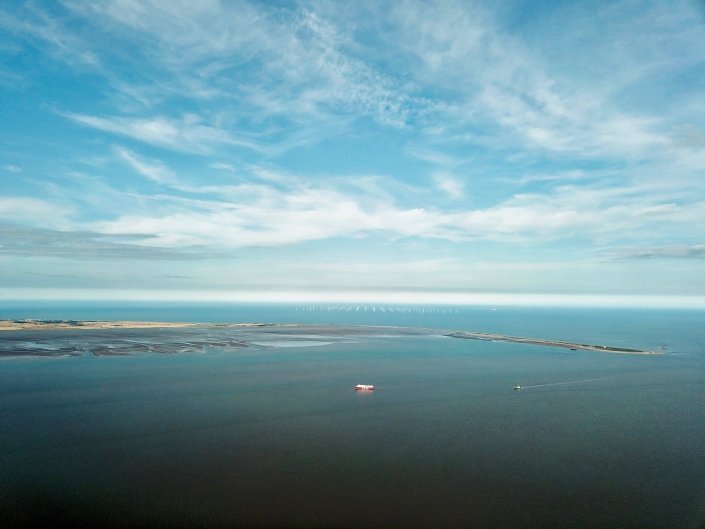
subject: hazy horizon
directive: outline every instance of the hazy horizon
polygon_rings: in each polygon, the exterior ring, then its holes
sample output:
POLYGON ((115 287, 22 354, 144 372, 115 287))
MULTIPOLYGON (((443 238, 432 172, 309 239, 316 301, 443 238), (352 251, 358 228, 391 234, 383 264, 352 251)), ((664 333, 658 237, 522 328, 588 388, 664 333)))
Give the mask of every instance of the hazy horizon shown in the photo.
POLYGON ((705 296, 593 295, 514 293, 432 292, 410 291, 378 291, 372 292, 356 291, 225 291, 217 293, 206 291, 71 290, 21 289, 0 290, 0 303, 23 301, 30 303, 53 302, 92 302, 121 303, 126 302, 187 303, 260 304, 336 304, 346 306, 364 305, 417 306, 474 306, 499 307, 510 306, 523 307, 613 308, 705 309, 705 296))

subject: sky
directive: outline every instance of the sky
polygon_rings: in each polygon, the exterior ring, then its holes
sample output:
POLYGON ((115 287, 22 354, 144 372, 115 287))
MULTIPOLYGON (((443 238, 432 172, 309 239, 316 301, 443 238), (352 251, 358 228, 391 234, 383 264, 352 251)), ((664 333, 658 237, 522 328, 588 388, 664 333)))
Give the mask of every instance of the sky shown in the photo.
POLYGON ((10 1, 0 4, 0 298, 50 297, 228 299, 411 299, 620 299, 705 304, 705 4, 697 1, 400 1, 396 2, 117 0, 10 1))

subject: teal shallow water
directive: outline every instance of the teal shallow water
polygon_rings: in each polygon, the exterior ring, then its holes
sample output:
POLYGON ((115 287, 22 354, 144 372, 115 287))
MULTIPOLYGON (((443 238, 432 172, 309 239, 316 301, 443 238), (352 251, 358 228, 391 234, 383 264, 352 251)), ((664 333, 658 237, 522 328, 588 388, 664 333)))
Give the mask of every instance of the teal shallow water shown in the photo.
MULTIPOLYGON (((142 354, 137 356, 3 359, 0 363, 0 506, 3 518, 31 525, 62 518, 78 526, 91 524, 191 527, 357 527, 701 527, 705 517, 705 361, 702 350, 702 313, 600 312, 557 313, 516 309, 512 317, 468 311, 462 329, 643 347, 667 345, 673 354, 651 357, 603 354, 506 343, 480 342, 433 336, 367 336, 314 347, 208 349, 203 354, 142 354), (354 392, 353 384, 373 382, 378 389, 368 395, 354 392), (515 385, 530 386, 518 393, 510 389, 515 385)), ((441 327, 433 316, 426 319, 428 327, 441 327)))

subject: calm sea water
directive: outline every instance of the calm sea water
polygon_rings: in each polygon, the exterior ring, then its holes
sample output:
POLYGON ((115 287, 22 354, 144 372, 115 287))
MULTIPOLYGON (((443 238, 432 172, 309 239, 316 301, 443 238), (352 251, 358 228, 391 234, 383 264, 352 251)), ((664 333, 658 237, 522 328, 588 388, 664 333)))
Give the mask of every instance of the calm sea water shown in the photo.
POLYGON ((0 523, 30 526, 53 525, 62 521, 78 526, 247 527, 469 527, 705 528, 705 313, 701 311, 422 307, 174 305, 29 304, 0 304, 0 318, 157 320, 164 321, 316 323, 401 326, 482 331, 666 351, 660 356, 613 355, 507 343, 464 340, 435 336, 357 336, 320 346, 225 350, 209 349, 203 354, 145 354, 125 357, 15 358, 0 359, 0 523), (374 383, 378 389, 366 395, 351 390, 355 383, 374 383))

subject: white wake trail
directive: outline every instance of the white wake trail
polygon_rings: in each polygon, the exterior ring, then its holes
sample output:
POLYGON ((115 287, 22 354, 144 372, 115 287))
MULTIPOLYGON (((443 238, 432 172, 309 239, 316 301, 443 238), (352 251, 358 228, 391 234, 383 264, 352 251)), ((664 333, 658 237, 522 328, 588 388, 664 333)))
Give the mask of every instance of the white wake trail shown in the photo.
POLYGON ((620 376, 612 375, 607 375, 609 376, 596 377, 576 380, 557 382, 544 383, 540 384, 525 385, 521 385, 521 389, 537 388, 542 387, 557 386, 564 385, 577 384, 587 382, 602 380, 613 378, 617 378, 620 376))

